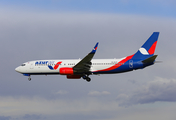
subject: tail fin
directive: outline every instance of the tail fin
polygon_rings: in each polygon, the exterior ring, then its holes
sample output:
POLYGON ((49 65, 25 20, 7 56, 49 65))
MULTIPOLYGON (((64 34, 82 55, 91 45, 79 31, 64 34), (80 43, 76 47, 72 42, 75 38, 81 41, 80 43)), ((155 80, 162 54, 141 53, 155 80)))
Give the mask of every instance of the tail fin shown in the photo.
POLYGON ((153 33, 149 38, 141 47, 138 51, 134 54, 133 59, 139 59, 144 60, 154 55, 155 49, 156 47, 159 34, 159 32, 153 32, 153 33))

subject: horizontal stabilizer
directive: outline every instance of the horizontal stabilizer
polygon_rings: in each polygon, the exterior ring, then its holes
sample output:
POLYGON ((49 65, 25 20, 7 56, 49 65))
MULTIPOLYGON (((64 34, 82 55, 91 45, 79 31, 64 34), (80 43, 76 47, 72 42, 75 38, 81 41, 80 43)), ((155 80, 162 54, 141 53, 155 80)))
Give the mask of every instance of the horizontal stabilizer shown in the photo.
POLYGON ((150 63, 154 62, 156 58, 158 55, 154 55, 142 61, 145 65, 145 63, 150 63))

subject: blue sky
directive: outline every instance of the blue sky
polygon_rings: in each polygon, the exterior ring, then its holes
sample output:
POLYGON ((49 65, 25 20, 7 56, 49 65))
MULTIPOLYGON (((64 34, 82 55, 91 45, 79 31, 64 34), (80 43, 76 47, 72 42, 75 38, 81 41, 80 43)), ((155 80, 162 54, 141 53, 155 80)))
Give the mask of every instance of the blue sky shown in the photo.
POLYGON ((0 120, 64 120, 118 120, 134 120, 139 119, 146 120, 150 119, 161 120, 175 120, 176 116, 175 112, 176 110, 176 58, 175 51, 176 37, 175 33, 176 29, 176 14, 175 0, 106 0, 88 0, 84 2, 80 0, 0 0, 0 64, 0 120), (134 54, 149 37, 155 31, 160 33, 156 49, 156 53, 158 56, 156 60, 163 62, 143 69, 121 74, 105 75, 91 75, 92 81, 89 83, 83 80, 69 80, 64 76, 59 75, 47 76, 31 76, 32 79, 29 83, 28 78, 16 72, 15 68, 25 62, 33 60, 56 59, 76 59, 85 57, 92 49, 97 42, 100 42, 94 58, 98 59, 105 58, 120 58, 134 54))
POLYGON ((57 12, 84 12, 103 13, 112 13, 133 14, 146 15, 157 16, 172 17, 176 17, 176 2, 173 0, 166 0, 168 1, 162 0, 14 0, 0 0, 0 2, 1 6, 6 7, 13 8, 17 8, 17 9, 21 8, 29 10, 37 10, 57 12))

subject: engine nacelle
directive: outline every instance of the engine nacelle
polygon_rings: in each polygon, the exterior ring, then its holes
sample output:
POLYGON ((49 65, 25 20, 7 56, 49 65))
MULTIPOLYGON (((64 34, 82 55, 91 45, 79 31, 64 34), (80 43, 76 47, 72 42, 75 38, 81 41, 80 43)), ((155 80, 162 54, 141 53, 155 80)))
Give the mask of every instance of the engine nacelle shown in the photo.
POLYGON ((79 75, 67 75, 67 79, 80 79, 82 77, 79 75))
POLYGON ((73 75, 74 74, 73 69, 74 68, 64 67, 62 68, 60 68, 59 73, 62 75, 73 75))

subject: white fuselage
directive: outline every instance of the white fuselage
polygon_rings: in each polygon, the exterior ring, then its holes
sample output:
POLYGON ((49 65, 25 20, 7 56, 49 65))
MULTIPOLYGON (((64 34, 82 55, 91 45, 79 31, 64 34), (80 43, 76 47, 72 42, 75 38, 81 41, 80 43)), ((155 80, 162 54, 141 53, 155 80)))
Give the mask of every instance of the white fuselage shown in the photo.
MULTIPOLYGON (((63 67, 67 67, 70 68, 74 67, 77 63, 81 61, 81 59, 72 59, 68 60, 41 60, 31 61, 24 63, 20 66, 15 69, 17 72, 25 74, 55 74, 59 74, 59 69, 63 67), (60 63, 57 67, 57 63, 60 62, 60 63)), ((123 63, 119 63, 120 61, 124 59, 125 58, 120 58, 122 59, 94 59, 90 62, 92 62, 90 69, 91 72, 95 72, 100 70, 107 69, 113 66, 118 65, 123 65, 123 63)))

